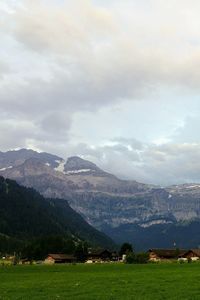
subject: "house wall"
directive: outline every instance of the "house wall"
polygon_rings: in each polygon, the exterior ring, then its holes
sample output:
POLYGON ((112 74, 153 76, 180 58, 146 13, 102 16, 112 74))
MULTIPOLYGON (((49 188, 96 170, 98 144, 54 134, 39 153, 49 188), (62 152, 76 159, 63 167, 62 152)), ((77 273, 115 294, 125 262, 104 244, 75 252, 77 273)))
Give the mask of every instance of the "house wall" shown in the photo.
POLYGON ((156 261, 160 260, 160 256, 159 258, 156 253, 152 252, 150 252, 149 255, 149 260, 152 261, 156 261))
POLYGON ((44 262, 46 264, 55 264, 55 260, 51 257, 47 257, 44 262))
POLYGON ((190 251, 184 256, 187 258, 189 258, 193 260, 198 260, 199 258, 196 254, 191 251, 190 251))

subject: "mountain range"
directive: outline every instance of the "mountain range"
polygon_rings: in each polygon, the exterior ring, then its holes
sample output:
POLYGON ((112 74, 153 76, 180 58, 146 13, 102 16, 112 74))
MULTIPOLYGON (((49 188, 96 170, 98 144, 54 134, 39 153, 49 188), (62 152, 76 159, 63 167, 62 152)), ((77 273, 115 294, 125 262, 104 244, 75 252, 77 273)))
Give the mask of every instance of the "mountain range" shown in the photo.
POLYGON ((190 247, 197 247, 200 243, 200 230, 198 230, 200 217, 200 184, 187 184, 170 186, 165 188, 136 182, 137 181, 122 180, 113 175, 102 170, 93 163, 76 156, 66 159, 47 153, 39 153, 32 150, 22 149, 16 151, 0 152, 0 173, 3 177, 16 180, 18 183, 27 187, 33 187, 46 198, 65 199, 73 209, 81 215, 91 225, 107 234, 118 243, 125 241, 133 243, 138 250, 147 248, 160 246, 171 247, 173 244, 184 248, 186 244, 190 247))

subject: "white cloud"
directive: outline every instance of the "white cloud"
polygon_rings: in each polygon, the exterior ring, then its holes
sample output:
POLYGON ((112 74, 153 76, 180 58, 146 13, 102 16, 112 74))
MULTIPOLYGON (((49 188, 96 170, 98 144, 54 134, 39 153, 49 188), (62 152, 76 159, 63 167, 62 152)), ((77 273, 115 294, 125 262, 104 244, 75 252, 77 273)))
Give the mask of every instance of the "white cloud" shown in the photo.
POLYGON ((199 116, 200 34, 199 1, 173 0, 112 1, 60 0, 25 0, 17 1, 7 0, 0 3, 0 117, 0 132, 2 149, 30 146, 63 154, 67 151, 76 151, 81 155, 88 155, 105 167, 120 175, 155 182, 171 182, 178 177, 182 180, 197 180, 198 166, 194 166, 192 155, 197 157, 199 124, 198 120, 199 116), (169 148, 161 148, 166 142, 169 148))
POLYGON ((138 181, 153 184, 168 185, 176 183, 195 182, 200 182, 200 143, 196 144, 168 144, 160 146, 144 144, 141 150, 136 149, 138 148, 130 148, 122 144, 118 144, 113 146, 101 146, 93 148, 85 144, 78 145, 69 147, 66 154, 70 155, 74 154, 79 155, 94 162, 107 171, 116 175, 120 178, 129 179, 129 180, 134 179, 138 181))

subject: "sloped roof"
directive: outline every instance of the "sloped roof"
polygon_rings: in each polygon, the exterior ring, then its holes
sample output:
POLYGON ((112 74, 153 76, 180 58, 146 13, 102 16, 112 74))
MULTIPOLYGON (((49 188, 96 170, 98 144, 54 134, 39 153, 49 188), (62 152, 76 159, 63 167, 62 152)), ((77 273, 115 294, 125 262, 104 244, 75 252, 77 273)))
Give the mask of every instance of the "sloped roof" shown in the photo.
POLYGON ((92 255, 96 256, 99 255, 99 256, 105 253, 107 253, 111 255, 111 252, 109 250, 105 249, 95 249, 97 250, 92 250, 87 253, 91 256, 92 255))
POLYGON ((192 252, 198 257, 200 257, 200 249, 191 249, 187 251, 182 255, 186 255, 190 252, 192 252))
POLYGON ((200 249, 191 249, 191 251, 199 257, 200 257, 200 249))
POLYGON ((180 249, 176 250, 178 249, 149 249, 149 253, 153 252, 154 253, 158 256, 162 258, 173 258, 181 255, 185 253, 186 251, 187 250, 180 249))
POLYGON ((76 258, 72 255, 62 254, 48 254, 48 258, 49 256, 56 260, 62 260, 72 259, 76 258))

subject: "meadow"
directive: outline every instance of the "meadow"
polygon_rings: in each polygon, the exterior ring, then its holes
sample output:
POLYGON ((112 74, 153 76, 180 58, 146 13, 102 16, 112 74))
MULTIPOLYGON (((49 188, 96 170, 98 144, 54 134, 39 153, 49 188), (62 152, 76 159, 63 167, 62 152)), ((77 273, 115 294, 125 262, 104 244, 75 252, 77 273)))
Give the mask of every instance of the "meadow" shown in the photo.
POLYGON ((97 264, 89 265, 85 264, 67 265, 55 265, 51 266, 39 265, 30 265, 4 266, 0 267, 0 300, 6 300, 11 299, 16 300, 21 299, 53 299, 79 299, 98 300, 103 299, 107 300, 128 299, 140 300, 151 299, 188 299, 200 299, 200 263, 185 264, 171 263, 161 263, 159 264, 136 265, 114 264, 97 264))

